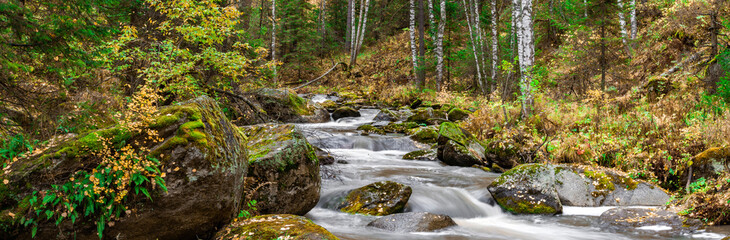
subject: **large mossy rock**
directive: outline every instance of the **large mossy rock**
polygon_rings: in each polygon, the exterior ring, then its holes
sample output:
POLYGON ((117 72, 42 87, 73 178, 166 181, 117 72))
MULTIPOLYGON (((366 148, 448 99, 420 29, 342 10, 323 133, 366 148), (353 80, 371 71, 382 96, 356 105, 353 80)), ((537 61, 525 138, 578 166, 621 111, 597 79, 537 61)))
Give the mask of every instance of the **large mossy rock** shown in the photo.
POLYGON ((635 205, 652 206, 662 206, 670 199, 667 193, 657 186, 643 181, 631 179, 624 173, 605 168, 575 165, 523 164, 504 173, 488 187, 491 194, 502 207, 513 213, 558 213, 563 206, 597 207, 602 206, 631 206, 635 205))
POLYGON ((379 110, 381 111, 375 116, 374 120, 377 121, 387 121, 391 122, 398 121, 399 117, 399 115, 388 109, 384 108, 379 110))
POLYGON ((328 122, 330 119, 329 112, 324 108, 308 99, 301 98, 292 89, 279 89, 261 88, 248 93, 261 107, 266 113, 269 118, 278 121, 288 123, 317 123, 328 122))
MULTIPOLYGON (((46 192, 51 188, 83 177, 81 173, 92 170, 102 162, 98 152, 111 148, 118 148, 133 143, 138 147, 148 149, 149 156, 159 159, 162 177, 166 183, 167 193, 158 187, 147 186, 152 201, 141 194, 127 196, 124 206, 128 211, 122 211, 112 224, 108 224, 103 232, 104 237, 124 239, 194 239, 198 236, 210 236, 221 226, 231 221, 243 205, 244 189, 243 183, 248 171, 247 153, 243 134, 225 117, 215 101, 204 96, 181 104, 162 108, 149 126, 143 124, 140 131, 128 131, 119 126, 80 135, 72 140, 28 158, 22 159, 9 165, 2 178, 9 181, 1 186, 2 211, 15 213, 15 218, 23 218, 28 210, 30 197, 33 192, 46 192)), ((99 218, 97 209, 90 217, 81 217, 73 224, 67 219, 57 226, 52 221, 39 220, 36 239, 98 239, 96 222, 99 218)), ((3 234, 12 238, 29 239, 31 230, 27 228, 17 227, 3 234)))
POLYGON ((407 213, 402 213, 394 214, 382 217, 369 223, 368 226, 395 232, 432 232, 457 225, 449 216, 424 212, 409 212, 407 213))
POLYGON ((704 224, 700 220, 683 217, 674 212, 664 210, 640 208, 627 208, 619 207, 604 212, 599 218, 601 227, 610 231, 621 232, 638 230, 653 233, 665 237, 669 237, 687 234, 698 230, 704 228, 704 224))
POLYGON ((422 127, 408 130, 411 139, 415 141, 423 143, 430 144, 436 143, 439 135, 437 129, 433 126, 428 126, 426 127, 422 127))
POLYGON ((280 215, 264 215, 258 216, 248 219, 237 219, 232 223, 226 226, 217 233, 214 239, 219 240, 235 240, 239 239, 260 240, 285 239, 312 240, 339 240, 324 228, 311 222, 312 221, 304 217, 293 215, 282 214, 280 215))
POLYGON ((249 167, 247 185, 256 190, 249 198, 257 200, 257 210, 263 214, 287 214, 304 215, 317 204, 320 194, 320 169, 318 159, 314 149, 309 143, 299 129, 290 124, 265 124, 252 126, 242 127, 249 140, 247 144, 249 148, 249 167))
POLYGON ((335 120, 346 117, 359 117, 361 116, 360 112, 350 107, 344 106, 336 109, 332 114, 332 119, 335 120))
POLYGON ((390 181, 376 182, 354 190, 348 193, 343 202, 338 208, 340 211, 355 214, 363 214, 367 215, 382 216, 402 212, 412 193, 411 187, 403 184, 390 181))
POLYGON ((412 111, 413 115, 409 116, 406 121, 409 122, 414 122, 422 124, 427 124, 434 121, 433 119, 441 119, 445 120, 446 118, 446 114, 441 110, 434 110, 433 108, 427 107, 429 108, 421 107, 423 108, 418 108, 412 111))
POLYGON ((728 167, 728 163, 730 163, 730 147, 712 147, 694 156, 692 161, 693 173, 692 179, 707 178, 705 179, 713 178, 717 177, 719 173, 730 170, 728 167))
POLYGON ((491 184, 488 188, 493 197, 500 206, 506 210, 513 213, 528 214, 554 214, 562 212, 562 206, 557 191, 552 184, 556 182, 553 167, 539 164, 527 164, 519 166, 508 171, 503 174, 491 184))
POLYGON ((448 115, 447 116, 449 121, 459 121, 464 120, 470 116, 468 115, 472 114, 468 111, 457 108, 452 108, 448 111, 448 115))
POLYGON ((421 125, 417 124, 419 123, 412 122, 392 123, 392 122, 387 125, 382 127, 382 128, 385 132, 392 133, 407 133, 408 130, 420 127, 421 125))
POLYGON ((438 159, 449 165, 456 166, 461 166, 486 165, 484 153, 484 149, 480 142, 473 136, 465 130, 450 122, 440 124, 437 141, 438 145, 437 152, 438 159))
POLYGON ((431 161, 436 161, 437 159, 437 154, 436 150, 430 149, 428 150, 418 150, 410 152, 404 155, 402 158, 406 160, 412 160, 431 161))

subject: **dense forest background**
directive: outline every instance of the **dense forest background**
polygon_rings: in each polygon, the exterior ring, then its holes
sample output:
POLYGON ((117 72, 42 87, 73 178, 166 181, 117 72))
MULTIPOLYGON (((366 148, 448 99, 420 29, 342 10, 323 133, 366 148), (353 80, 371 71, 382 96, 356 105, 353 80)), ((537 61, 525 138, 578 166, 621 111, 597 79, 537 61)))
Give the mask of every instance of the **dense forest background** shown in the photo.
POLYGON ((730 36, 730 4, 723 0, 515 0, 511 1, 451 0, 251 0, 240 1, 194 0, 97 0, 35 1, 13 0, 0 2, 0 158, 6 163, 39 151, 70 134, 78 134, 144 118, 146 112, 204 94, 218 99, 225 112, 226 92, 240 94, 262 87, 296 87, 299 93, 339 93, 370 105, 397 107, 416 101, 453 104, 476 112, 463 126, 492 148, 517 157, 515 161, 593 164, 627 171, 632 177, 655 182, 676 194, 676 204, 684 213, 714 223, 729 223, 728 176, 687 182, 687 172, 703 150, 727 147, 730 142, 730 36), (710 202, 696 207, 696 201, 710 202))

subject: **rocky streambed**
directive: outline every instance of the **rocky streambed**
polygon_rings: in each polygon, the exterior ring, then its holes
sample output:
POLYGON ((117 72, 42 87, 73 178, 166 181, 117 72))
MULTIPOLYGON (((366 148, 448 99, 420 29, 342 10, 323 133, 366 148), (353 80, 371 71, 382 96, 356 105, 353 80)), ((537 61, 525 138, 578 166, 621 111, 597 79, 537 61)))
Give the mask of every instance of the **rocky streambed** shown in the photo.
POLYGON ((119 126, 68 137, 67 141, 11 163, 3 170, 0 191, 0 239, 124 239, 617 239, 721 239, 730 229, 704 227, 700 221, 685 218, 662 208, 670 196, 653 184, 628 178, 625 174, 608 169, 578 165, 518 164, 512 155, 493 151, 455 123, 468 118, 471 112, 446 105, 421 106, 419 102, 399 109, 367 108, 360 103, 323 95, 301 97, 288 90, 260 89, 242 96, 234 95, 224 102, 225 113, 212 98, 204 97, 159 109, 151 121, 135 125, 135 131, 119 126), (123 181, 104 174, 109 164, 101 153, 118 148, 131 149, 146 154, 145 169, 149 178, 134 180, 135 189, 143 188, 143 192, 112 202, 116 192, 104 183, 123 181))

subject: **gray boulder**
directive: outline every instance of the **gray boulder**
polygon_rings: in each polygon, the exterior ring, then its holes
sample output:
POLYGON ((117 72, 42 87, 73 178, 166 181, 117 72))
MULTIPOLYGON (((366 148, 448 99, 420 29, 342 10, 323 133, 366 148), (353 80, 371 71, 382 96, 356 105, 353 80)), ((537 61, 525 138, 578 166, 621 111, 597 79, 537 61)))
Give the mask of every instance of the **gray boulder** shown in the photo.
POLYGON ((485 150, 480 141, 466 131, 457 126, 454 123, 448 122, 440 124, 437 141, 438 145, 437 150, 438 159, 447 164, 453 166, 471 166, 475 165, 486 166, 484 152, 485 150))
POLYGON ((369 223, 368 226, 395 232, 431 232, 454 226, 457 224, 448 216, 424 212, 409 212, 405 213, 394 214, 382 217, 369 223))
POLYGON ((687 218, 678 215, 674 212, 663 210, 640 208, 625 208, 621 207, 608 210, 599 217, 601 227, 610 231, 622 232, 629 231, 648 231, 666 237, 680 235, 694 232, 704 227, 704 225, 700 220, 687 218))

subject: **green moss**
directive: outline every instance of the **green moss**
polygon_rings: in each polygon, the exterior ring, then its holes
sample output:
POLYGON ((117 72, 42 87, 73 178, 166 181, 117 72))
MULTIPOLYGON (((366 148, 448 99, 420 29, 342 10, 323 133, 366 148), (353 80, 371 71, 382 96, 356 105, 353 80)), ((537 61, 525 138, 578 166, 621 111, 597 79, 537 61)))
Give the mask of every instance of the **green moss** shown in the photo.
POLYGON ((387 132, 396 133, 405 133, 407 130, 420 127, 421 126, 417 123, 413 122, 405 122, 401 123, 391 123, 383 127, 382 129, 387 132))
POLYGON ((510 197, 498 199, 498 203, 506 210, 513 213, 524 214, 554 214, 558 212, 556 209, 544 203, 537 202, 537 203, 510 197), (510 204, 502 204, 504 203, 512 203, 510 204))
POLYGON ((465 135, 461 129, 455 124, 451 122, 445 122, 440 125, 438 135, 443 136, 456 142, 462 145, 468 145, 468 141, 471 140, 470 138, 465 135))
POLYGON ((548 170, 547 166, 543 164, 523 164, 518 166, 507 171, 500 175, 500 177, 495 180, 494 184, 498 185, 503 184, 508 181, 516 180, 515 177, 521 177, 525 179, 530 179, 534 178, 534 175, 542 171, 548 170))
POLYGON ((427 127, 423 128, 420 128, 417 130, 415 132, 411 137, 411 139, 421 142, 426 143, 435 143, 438 137, 438 132, 435 130, 431 128, 427 127))
POLYGON ((415 160, 421 157, 429 155, 429 154, 433 154, 433 151, 431 150, 416 150, 418 151, 413 151, 408 153, 403 156, 403 159, 410 160, 415 160))
POLYGON ((383 135, 384 135, 387 133, 383 130, 368 124, 364 125, 362 125, 357 128, 357 130, 363 131, 363 133, 371 134, 372 133, 383 135))
POLYGON ((311 115, 313 114, 313 110, 309 108, 308 108, 306 100, 292 93, 289 93, 288 96, 289 104, 296 113, 300 115, 311 115))
POLYGON ((458 108, 454 108, 449 111, 448 112, 448 119, 452 121, 458 121, 466 119, 469 116, 470 112, 458 108))
POLYGON ((250 219, 235 219, 232 224, 218 234, 217 239, 238 239, 265 240, 280 239, 287 236, 296 239, 311 239, 334 240, 339 239, 323 228, 313 223, 304 217, 291 215, 281 214, 283 215, 267 215, 257 216, 250 219))
POLYGON ((605 173, 603 172, 593 171, 589 170, 585 170, 584 173, 585 176, 597 182, 598 184, 594 186, 598 190, 606 190, 606 189, 611 191, 615 190, 615 186, 613 183, 613 179, 605 173))

